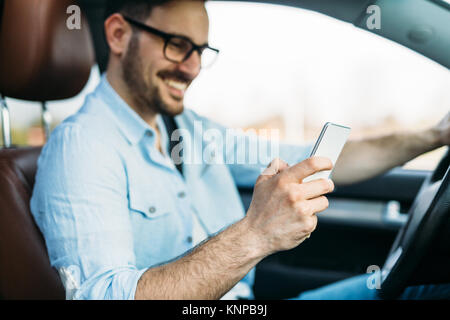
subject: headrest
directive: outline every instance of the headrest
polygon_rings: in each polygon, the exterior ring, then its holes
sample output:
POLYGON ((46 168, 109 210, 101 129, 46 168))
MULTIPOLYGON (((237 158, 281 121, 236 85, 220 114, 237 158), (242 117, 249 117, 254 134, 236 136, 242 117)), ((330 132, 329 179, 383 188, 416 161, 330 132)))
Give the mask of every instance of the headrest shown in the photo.
POLYGON ((81 19, 81 29, 69 29, 67 22, 73 13, 67 13, 69 6, 76 4, 76 0, 4 0, 3 14, 1 18, 0 33, 0 93, 8 97, 36 101, 46 101, 63 99, 75 96, 83 89, 89 77, 91 68, 94 62, 94 50, 87 20, 82 14, 81 19))

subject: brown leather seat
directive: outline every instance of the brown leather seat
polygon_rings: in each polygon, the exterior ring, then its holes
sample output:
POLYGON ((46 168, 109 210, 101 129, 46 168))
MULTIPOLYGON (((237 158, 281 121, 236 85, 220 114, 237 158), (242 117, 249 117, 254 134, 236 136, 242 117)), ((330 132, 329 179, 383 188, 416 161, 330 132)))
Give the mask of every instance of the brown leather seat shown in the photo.
POLYGON ((65 299, 64 289, 58 274, 50 265, 44 240, 32 218, 29 207, 29 203, 34 182, 34 177, 36 170, 36 162, 40 152, 41 148, 23 148, 19 149, 5 149, 0 151, 0 278, 0 295, 2 299, 65 299))
MULTIPOLYGON (((69 6, 75 4, 75 0, 5 0, 1 18, 0 35, 0 93, 6 96, 27 100, 46 101, 68 98, 78 94, 87 82, 94 59, 93 48, 86 19, 82 19, 82 30, 69 30, 66 26, 68 15, 66 11, 69 6)), ((0 149, 0 299, 65 299, 65 293, 57 271, 51 267, 43 238, 32 217, 29 206, 40 148, 0 149)))

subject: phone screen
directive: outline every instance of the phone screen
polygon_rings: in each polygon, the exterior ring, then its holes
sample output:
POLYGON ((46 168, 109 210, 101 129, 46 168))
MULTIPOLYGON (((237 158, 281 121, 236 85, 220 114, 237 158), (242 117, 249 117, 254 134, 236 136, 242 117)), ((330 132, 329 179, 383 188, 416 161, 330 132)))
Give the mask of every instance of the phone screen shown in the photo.
MULTIPOLYGON (((318 156, 325 157, 329 158, 332 162, 334 166, 350 134, 351 128, 333 123, 327 122, 324 126, 320 134, 312 151, 310 156, 318 156)), ((303 182, 306 182, 322 178, 327 179, 331 176, 332 170, 326 170, 314 174, 304 179, 303 182)))

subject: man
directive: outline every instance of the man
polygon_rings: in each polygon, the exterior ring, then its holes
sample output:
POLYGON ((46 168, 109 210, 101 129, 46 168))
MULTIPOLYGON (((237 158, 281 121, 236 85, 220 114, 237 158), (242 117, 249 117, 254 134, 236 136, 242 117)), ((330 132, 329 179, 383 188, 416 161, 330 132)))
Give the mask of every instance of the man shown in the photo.
MULTIPOLYGON (((330 179, 301 183, 304 178, 318 171, 331 169, 332 165, 328 158, 307 158, 311 147, 280 146, 280 159, 273 160, 263 173, 266 164, 183 162, 182 175, 169 156, 169 138, 161 115, 175 116, 176 125, 182 130, 183 142, 192 138, 195 142, 183 144, 183 158, 188 154, 202 158, 204 150, 195 140, 203 141, 202 130, 212 129, 226 136, 224 128, 183 108, 184 92, 200 72, 204 55, 216 53, 208 44, 208 18, 203 1, 112 1, 105 24, 105 33, 110 52, 107 70, 96 90, 87 99, 79 112, 65 121, 52 134, 41 155, 31 205, 33 215, 44 235, 52 265, 60 271, 69 298, 82 299, 192 299, 251 298, 255 265, 265 257, 277 251, 293 248, 308 238, 315 228, 317 221, 315 214, 329 206, 325 194, 333 190, 334 184, 330 179), (244 213, 236 185, 254 185, 255 189, 250 209, 244 213)), ((450 141, 450 123, 448 117, 437 126, 424 132, 401 133, 370 140, 349 142, 334 173, 334 180, 337 184, 350 183, 372 177, 450 141)), ((252 139, 245 138, 225 147, 223 157, 231 153, 248 155, 250 148, 241 148, 252 139)))

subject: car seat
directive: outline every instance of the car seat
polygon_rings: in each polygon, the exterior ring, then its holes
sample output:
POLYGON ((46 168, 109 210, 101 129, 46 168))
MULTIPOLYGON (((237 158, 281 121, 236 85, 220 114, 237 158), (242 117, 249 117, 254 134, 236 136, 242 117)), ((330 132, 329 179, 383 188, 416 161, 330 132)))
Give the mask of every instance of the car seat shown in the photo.
POLYGON ((0 93, 2 97, 3 149, 0 150, 0 299, 65 299, 64 288, 57 272, 50 264, 44 240, 32 217, 29 206, 37 165, 37 160, 41 149, 37 147, 13 147, 10 140, 9 119, 9 110, 3 97, 42 102, 69 98, 78 94, 87 83, 94 60, 94 50, 87 20, 82 17, 81 29, 71 29, 67 27, 67 20, 70 16, 67 9, 77 2, 73 0, 5 0, 0 2, 0 93))

